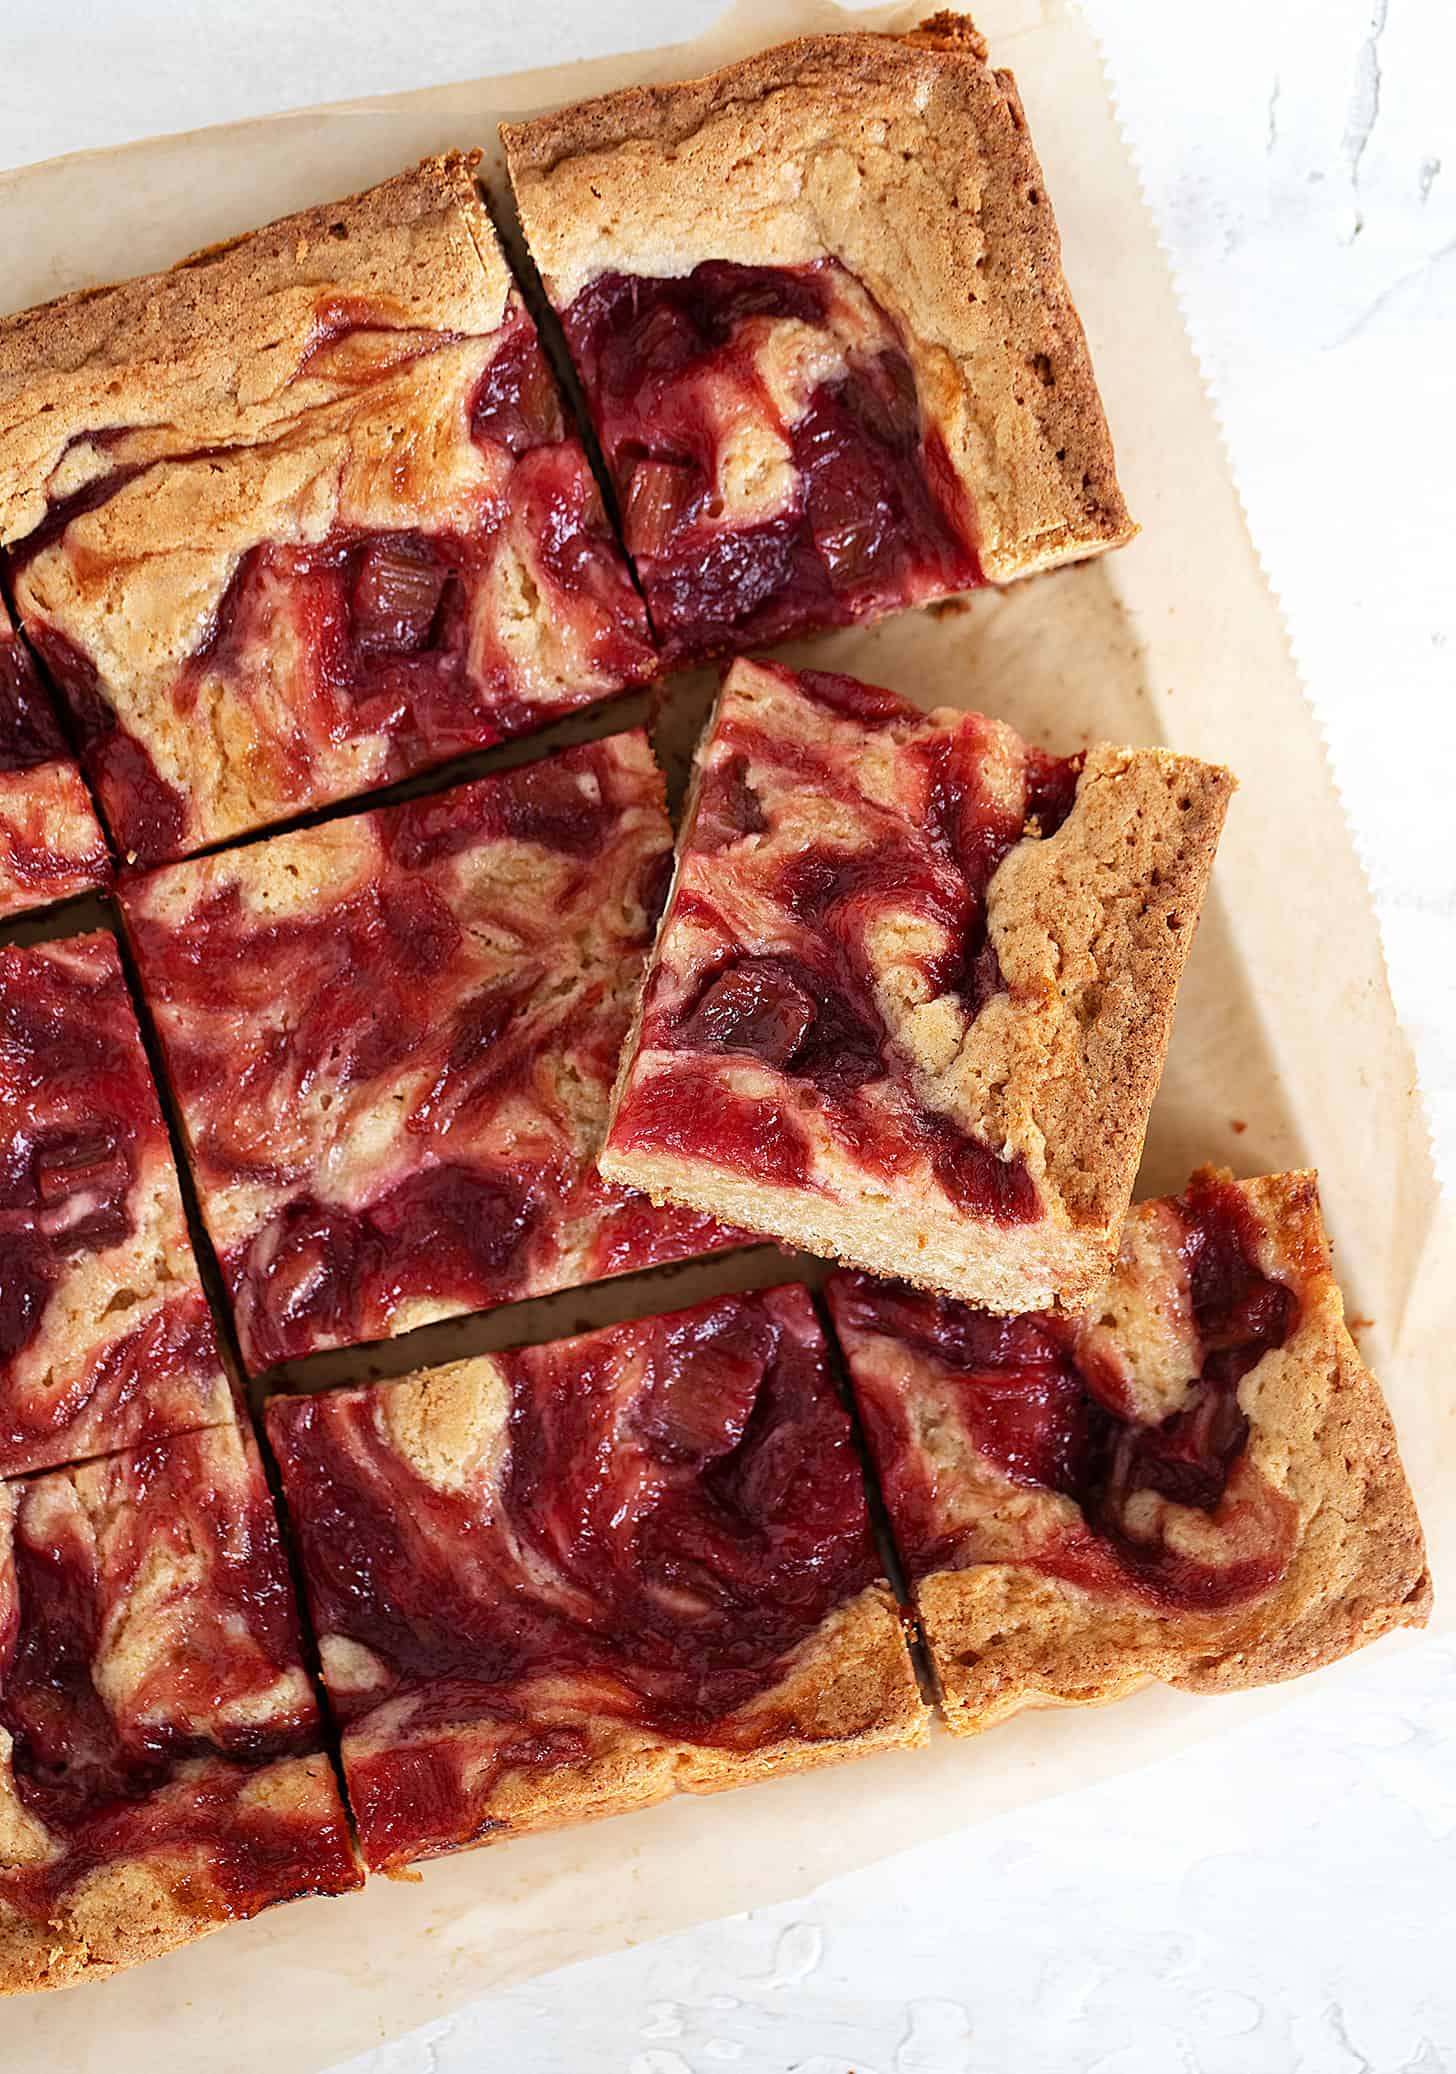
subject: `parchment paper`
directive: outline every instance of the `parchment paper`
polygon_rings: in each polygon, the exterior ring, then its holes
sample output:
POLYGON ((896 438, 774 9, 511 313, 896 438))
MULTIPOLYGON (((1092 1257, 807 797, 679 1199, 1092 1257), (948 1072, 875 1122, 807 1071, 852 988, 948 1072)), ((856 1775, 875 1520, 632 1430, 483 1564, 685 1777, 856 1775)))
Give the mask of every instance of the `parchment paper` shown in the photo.
MULTIPOLYGON (((1207 1157, 1246 1173, 1317 1164, 1341 1275, 1366 1357, 1384 1381, 1442 1581, 1456 1540, 1456 1440, 1447 1367, 1456 1309, 1456 1238, 1433 1178, 1411 1057, 1392 1010, 1371 906, 1277 612, 1248 540, 1224 453, 1085 24, 1060 0, 978 0, 995 59, 1016 71, 1042 158, 1141 538, 1121 554, 955 608, 819 638, 799 651, 932 702, 982 707, 1064 752, 1096 736, 1169 744, 1230 763, 1242 777, 1183 993, 1166 1077, 1154 1114, 1139 1192, 1175 1187, 1207 1157)), ((1110 1775, 1247 1720, 1279 1695, 1202 1699, 1155 1690, 1110 1707, 1026 1716, 967 1744, 939 1735, 930 1747, 440 1861, 416 1885, 372 1880, 363 1895, 284 1908, 105 1984, 6 2004, 0 2019, 0 2065, 90 2074, 150 2074, 159 2064, 215 2074, 245 2066, 301 2074, 425 2021, 503 1982, 782 1897, 963 1824, 1110 1775)), ((353 190, 445 145, 495 147, 495 122, 636 79, 681 77, 808 27, 879 25, 887 17, 758 0, 688 47, 312 111, 60 160, 0 179, 2 298, 11 308, 155 266, 290 209, 353 190)), ((295 1387, 372 1374, 689 1301, 707 1290, 785 1277, 783 1257, 762 1251, 432 1328, 389 1346, 301 1365, 295 1387)), ((622 705, 594 727, 626 724, 622 705)))

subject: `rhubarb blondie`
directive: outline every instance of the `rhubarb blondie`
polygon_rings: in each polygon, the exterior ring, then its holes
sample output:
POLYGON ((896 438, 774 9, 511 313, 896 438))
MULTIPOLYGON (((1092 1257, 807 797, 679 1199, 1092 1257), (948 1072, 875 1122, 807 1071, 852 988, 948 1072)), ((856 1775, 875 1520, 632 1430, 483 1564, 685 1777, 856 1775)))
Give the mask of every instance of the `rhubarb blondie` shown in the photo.
POLYGON ((1074 758, 1052 758, 992 719, 956 711, 922 712, 889 693, 845 677, 741 661, 731 667, 698 761, 675 881, 622 1065, 600 1169, 610 1179, 870 1270, 1012 1312, 1086 1301, 1113 1261, 1167 1044, 1174 1002, 1233 780, 1225 770, 1160 751, 1097 746, 1074 758))
POLYGON ((266 1423, 282 1476, 362 1850, 372 1870, 547 1825, 640 1807, 680 1789, 702 1793, 877 1748, 923 1742, 927 1723, 898 1610, 879 1571, 849 1421, 827 1377, 824 1343, 806 1290, 788 1285, 365 1388, 270 1401, 266 1423))
POLYGON ((69 1985, 140 1962, 279 1901, 357 1887, 362 1880, 300 1651, 297 1618, 271 1498, 252 1441, 231 1425, 196 1433, 132 1453, 0 1487, 0 1992, 69 1985))
POLYGON ((113 836, 127 857, 159 862, 533 728, 652 672, 646 621, 525 309, 472 182, 473 159, 451 153, 353 198, 294 216, 155 275, 0 320, 0 534, 24 627, 68 706, 113 836))
POLYGON ((1422 1624, 1431 1601, 1423 1541, 1385 1404, 1346 1330, 1312 1173, 1239 1182, 1204 1168, 1180 1197, 1141 1203, 1129 1214, 1119 1264, 1083 1319, 997 1316, 859 1275, 834 1277, 828 1294, 888 1512, 953 1730, 971 1734, 1029 1705, 1111 1700, 1151 1680, 1205 1693, 1289 1678, 1340 1656, 1396 1626, 1422 1624))
POLYGON ((641 731, 607 738, 467 786, 157 871, 125 886, 123 908, 188 1139, 202 1206, 230 1291, 245 1359, 254 1370, 318 1349, 393 1335, 424 1322, 715 1249, 730 1237, 697 1213, 658 1209, 632 1190, 602 1182, 594 1166, 631 999, 664 890, 672 844, 661 779, 641 731))
POLYGON ((30 948, 0 947, 0 1478, 51 1466, 232 1418, 232 1395, 187 1233, 172 1154, 114 942, 99 932, 30 948))
POLYGON ((699 80, 623 91, 502 130, 522 225, 569 344, 622 510, 626 539, 668 660, 770 643, 809 626, 844 623, 1100 552, 1131 536, 1086 343, 1063 277, 1058 235, 1013 79, 988 67, 980 38, 965 19, 943 14, 912 35, 834 34, 799 39, 699 80))
POLYGON ((104 886, 110 875, 109 855, 83 782, 25 648, 0 599, 0 919, 104 886))

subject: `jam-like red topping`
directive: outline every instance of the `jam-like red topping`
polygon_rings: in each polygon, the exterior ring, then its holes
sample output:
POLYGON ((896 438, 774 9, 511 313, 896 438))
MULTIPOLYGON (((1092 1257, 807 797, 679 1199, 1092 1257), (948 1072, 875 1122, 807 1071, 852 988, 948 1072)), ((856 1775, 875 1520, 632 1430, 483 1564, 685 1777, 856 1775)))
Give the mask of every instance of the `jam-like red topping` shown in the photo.
MULTIPOLYGON (((212 824, 205 808, 159 768, 144 723, 126 714, 74 632, 52 622, 33 579, 45 555, 71 553, 70 528, 147 471, 124 460, 51 511, 35 534, 10 550, 30 636, 67 709, 115 838, 129 858, 155 864, 212 839, 407 774, 531 729, 651 674, 655 664, 645 613, 612 533, 581 445, 567 425, 530 318, 518 307, 509 314, 474 388, 459 401, 469 436, 497 469, 450 526, 431 516, 389 532, 340 525, 309 545, 264 540, 242 554, 199 642, 168 690, 170 730, 206 719, 214 734, 187 751, 203 759, 242 730, 255 736, 245 780, 257 805, 252 818, 212 824), (368 745, 368 764, 339 759, 341 744, 368 745), (239 715, 229 728, 212 721, 220 698, 239 715), (519 646, 522 620, 536 620, 541 640, 519 646), (501 572, 514 563, 524 572, 517 583, 501 572)), ((148 465, 161 470, 208 458, 189 453, 148 465)), ((430 343, 411 334, 415 358, 430 343)), ((319 350, 338 341, 326 327, 319 350)))
MULTIPOLYGON (((328 1675, 342 1641, 370 1653, 368 1685, 330 1684, 361 1841, 370 1865, 385 1866, 462 1841, 492 1826, 490 1791, 502 1772, 581 1762, 589 1745, 572 1715, 697 1742, 755 1748, 785 1731, 773 1707, 740 1712, 778 1682, 794 1649, 879 1573, 849 1423, 827 1377, 824 1348, 806 1291, 792 1287, 718 1299, 694 1309, 496 1358, 509 1395, 501 1453, 488 1473, 474 1456, 449 1475, 427 1476, 400 1448, 390 1386, 272 1402, 267 1413, 328 1675)), ((428 1377, 392 1389, 422 1392, 428 1377)))
POLYGON ((965 501, 938 433, 921 408, 913 369, 889 318, 835 261, 794 268, 755 267, 709 260, 678 279, 604 273, 577 294, 562 319, 623 513, 625 537, 669 661, 774 643, 813 625, 840 624, 972 587, 982 581, 965 501), (835 357, 837 371, 816 383, 793 410, 772 392, 761 361, 777 329, 797 326, 832 344, 837 306, 850 291, 866 307, 835 357), (793 485, 774 509, 747 519, 725 508, 724 449, 752 425, 789 458, 793 485))
POLYGON ((26 770, 67 757, 61 730, 41 691, 27 652, 10 630, 3 608, 0 604, 0 773, 26 770))
POLYGON ((109 858, 81 780, 28 653, 11 628, 4 606, 0 603, 0 917, 44 905, 106 883, 110 869, 109 858))
POLYGON ((1158 1208, 1176 1219, 1176 1255, 1186 1278, 1198 1360, 1179 1407, 1154 1424, 1134 1415, 1125 1383, 1086 1324, 1060 1315, 999 1316, 861 1275, 840 1275, 830 1284, 830 1299, 902 1560, 912 1577, 989 1560, 1014 1560, 1100 1593, 1123 1593, 1169 1609, 1216 1611, 1258 1596, 1280 1577, 1290 1551, 1291 1510, 1248 1463, 1249 1420, 1238 1399, 1239 1382, 1294 1331, 1301 1310, 1297 1288, 1259 1266, 1260 1228, 1240 1188, 1201 1174, 1184 1195, 1158 1208), (1019 1552, 990 1557, 944 1481, 949 1473, 916 1439, 919 1414, 945 1404, 973 1456, 1012 1484, 1073 1500, 1080 1524, 1049 1532, 1030 1526, 1019 1552), (1198 1562, 1168 1539, 1163 1508, 1150 1529, 1134 1502, 1144 1493, 1203 1513, 1230 1538, 1230 1560, 1198 1562), (893 1348, 894 1362, 870 1361, 870 1349, 893 1348))
POLYGON ((302 1667, 296 1612, 269 1494, 258 1463, 235 1429, 228 1426, 13 1486, 13 1560, 0 1564, 0 1723, 10 1740, 8 1769, 21 1812, 44 1830, 47 1852, 0 1867, 0 1902, 39 1920, 51 1918, 70 1890, 96 1871, 141 1860, 203 1921, 248 1915, 275 1901, 358 1885, 341 1806, 324 1760, 309 1785, 262 1797, 256 1791, 264 1767, 320 1752, 318 1711, 302 1667))
POLYGON ((127 897, 128 916, 250 1364, 257 1370, 316 1348, 379 1338, 422 1316, 472 1310, 727 1245, 734 1236, 691 1212, 657 1211, 630 1190, 601 1181, 592 1161, 630 1008, 629 995, 661 901, 671 836, 651 755, 640 733, 593 743, 501 776, 347 822, 139 882, 127 897), (322 874, 318 899, 279 916, 251 899, 254 871, 322 874), (251 1210, 243 1224, 229 1207, 242 1187, 251 1210), (344 863, 329 866, 339 834, 351 844, 344 863))
POLYGON ((115 840, 130 860, 173 855, 185 842, 188 807, 180 791, 160 774, 146 744, 124 726, 103 691, 92 660, 57 628, 37 622, 29 628, 31 640, 70 717, 84 768, 93 783, 115 840))
POLYGON ((922 1103, 877 998, 880 924, 932 922, 944 947, 919 959, 927 997, 951 996, 972 1020, 1005 983, 987 933, 987 888, 1017 842, 1054 835, 1074 801, 1081 759, 1059 759, 1020 743, 1020 786, 993 792, 984 774, 988 743, 976 715, 955 726, 931 722, 890 693, 843 676, 754 665, 755 683, 773 686, 773 714, 725 689, 674 906, 647 994, 640 1051, 653 1054, 653 1070, 630 1081, 613 1130, 614 1145, 698 1156, 750 1176, 796 1186, 809 1176, 805 1118, 775 1097, 789 1121, 783 1149, 775 1151, 764 1119, 739 1119, 740 1098, 726 1084, 707 1100, 700 1091, 706 1062, 751 1061, 780 1075, 835 1142, 871 1173, 897 1179, 928 1163, 939 1185, 966 1210, 1010 1224, 1038 1216, 1038 1196, 1023 1160, 1006 1158, 922 1103), (868 737, 896 728, 897 800, 871 797, 858 783, 868 737), (799 834, 809 802, 829 802, 822 843, 799 834), (754 917, 755 948, 742 948, 727 917, 743 908, 754 917), (825 713, 838 725, 832 752, 822 747, 825 713), (773 841, 789 815, 797 816, 793 843, 773 841), (695 950, 683 965, 676 956, 691 934, 695 950), (850 820, 863 839, 845 840, 850 820))
POLYGON ((36 948, 0 948, 0 1474, 12 1475, 228 1416, 229 1394, 211 1321, 188 1251, 168 1141, 114 943, 95 934, 36 948), (77 1304, 66 1292, 72 1277, 84 1294, 77 1304), (165 1257, 160 1277, 152 1256, 165 1257))

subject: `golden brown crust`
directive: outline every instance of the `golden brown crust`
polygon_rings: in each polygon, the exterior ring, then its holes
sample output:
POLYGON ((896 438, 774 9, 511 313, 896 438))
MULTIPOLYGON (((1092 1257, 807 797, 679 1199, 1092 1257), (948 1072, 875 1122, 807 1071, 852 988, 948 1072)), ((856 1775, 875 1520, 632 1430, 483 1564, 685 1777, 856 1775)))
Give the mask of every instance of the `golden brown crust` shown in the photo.
POLYGON ((400 329, 488 334, 502 321, 512 281, 471 178, 475 157, 452 151, 363 193, 305 211, 199 253, 166 272, 80 293, 0 320, 0 544, 22 539, 45 516, 47 496, 72 495, 116 458, 91 446, 89 436, 121 426, 153 434, 152 452, 186 453, 214 442, 244 440, 325 398, 326 382, 299 371, 318 326, 320 295, 362 300, 400 329))
POLYGON ((981 40, 963 17, 939 16, 909 38, 856 33, 796 39, 703 79, 626 90, 502 130, 524 229, 553 301, 564 307, 600 271, 680 275, 705 258, 794 265, 833 256, 855 274, 898 323, 915 366, 920 393, 975 504, 982 569, 995 582, 1118 545, 1132 535, 1085 341, 1062 274, 1059 238, 1012 77, 986 67, 981 40))
POLYGON ((1046 1185, 1073 1224, 1104 1235, 1109 1244, 1098 1277, 1113 1259, 1171 1035, 1176 994, 1198 921, 1235 779, 1227 769, 1161 750, 1101 746, 1089 749, 1071 815, 1051 840, 1017 846, 991 884, 988 906, 990 932, 1009 991, 1005 1009, 994 1003, 986 1043, 1003 1043, 1014 1063, 1009 1087, 1025 1089, 1025 1112, 1006 1121, 1043 1145, 1046 1185))
MULTIPOLYGON (((1129 1597, 1109 1597, 1013 1562, 936 1571, 918 1581, 915 1600, 949 1724, 956 1733, 972 1734, 1030 1705, 1106 1702, 1156 1680, 1194 1693, 1229 1691, 1291 1679, 1333 1661, 1396 1627, 1424 1625, 1432 1602, 1424 1542, 1384 1399, 1347 1332, 1311 1173, 1290 1173, 1238 1185, 1262 1227, 1261 1266, 1298 1288, 1302 1314, 1290 1340, 1265 1355, 1239 1386, 1239 1402, 1250 1422, 1248 1461, 1295 1513, 1291 1554, 1272 1588, 1231 1609, 1212 1613, 1164 1608, 1129 1597)), ((1144 1204, 1129 1217, 1129 1233, 1158 1213, 1158 1204, 1144 1204)))
MULTIPOLYGON (((227 1926, 230 1915, 204 1913, 189 1903, 190 1877, 200 1872, 203 1895, 214 1890, 205 1846, 190 1855, 183 1850, 104 1865, 59 1898, 49 1919, 38 1920, 0 1902, 0 1995, 59 1988, 99 1979, 157 1957, 227 1926)), ((337 1821, 337 1791, 328 1757, 317 1755, 279 1761, 259 1774, 258 1789, 304 1815, 316 1807, 316 1820, 337 1821)), ((278 1893, 277 1901, 301 1897, 278 1893)))

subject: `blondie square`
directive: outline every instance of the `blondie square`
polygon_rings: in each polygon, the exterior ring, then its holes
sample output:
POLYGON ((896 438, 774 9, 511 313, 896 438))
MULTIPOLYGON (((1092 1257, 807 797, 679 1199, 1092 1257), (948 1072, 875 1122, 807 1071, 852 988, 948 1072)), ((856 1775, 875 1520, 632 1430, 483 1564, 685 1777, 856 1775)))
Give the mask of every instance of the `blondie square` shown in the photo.
POLYGON ((301 1654, 296 1613, 271 1498, 252 1441, 231 1425, 202 1431, 131 1453, 0 1487, 0 1992, 62 1986, 140 1962, 279 1901, 354 1888, 362 1882, 301 1654))
POLYGON ((623 514, 625 537, 668 661, 769 643, 811 626, 845 623, 1102 551, 1131 536, 1084 336, 1064 280, 1057 232, 1013 78, 988 67, 980 37, 964 18, 942 14, 911 35, 837 34, 800 38, 699 80, 629 89, 502 130, 522 225, 571 349, 623 514))
POLYGON ((856 1274, 834 1277, 828 1295, 893 1530, 953 1730, 971 1734, 1029 1705, 1112 1700, 1153 1679, 1200 1693, 1264 1684, 1313 1669, 1398 1626, 1423 1624, 1431 1601, 1423 1541, 1383 1397, 1347 1333, 1312 1174, 1295 1172, 1241 1183, 1204 1168, 1181 1196, 1138 1204, 1128 1218, 1119 1264, 1083 1319, 997 1316, 856 1274))
POLYGON ((707 1792, 865 1751, 924 1741, 927 1722, 897 1608, 879 1571, 849 1421, 828 1379, 823 1340, 806 1290, 788 1285, 361 1389, 270 1401, 266 1423, 282 1476, 363 1853, 374 1869, 518 1832, 646 1805, 677 1790, 707 1792))
POLYGON ((202 1206, 230 1290, 245 1358, 254 1371, 313 1350, 392 1335, 436 1319, 715 1249, 730 1236, 694 1212, 658 1211, 643 1196, 599 1178, 594 1165, 633 992, 662 898, 672 848, 661 779, 641 731, 608 738, 467 786, 162 870, 127 884, 123 906, 187 1135, 202 1206))
POLYGON ((1168 1041, 1174 1003, 1233 781, 1223 769, 1157 750, 1097 746, 1068 760, 1045 755, 995 720, 954 710, 926 713, 855 679, 742 661, 732 665, 699 756, 675 881, 624 1060, 600 1170, 610 1179, 849 1263, 1011 1312, 1084 1302, 1111 1267, 1168 1041))
POLYGON ((0 599, 0 919, 45 906, 104 885, 110 877, 110 858, 81 775, 68 749, 29 656, 0 599))
POLYGON ((187 1233, 171 1149, 113 939, 97 932, 30 948, 0 947, 0 1477, 48 1467, 232 1418, 231 1392, 187 1233))
POLYGON ((472 177, 473 158, 437 157, 363 194, 291 217, 153 276, 0 319, 0 532, 23 625, 68 706, 114 839, 128 858, 159 862, 539 726, 652 672, 645 617, 472 177))

